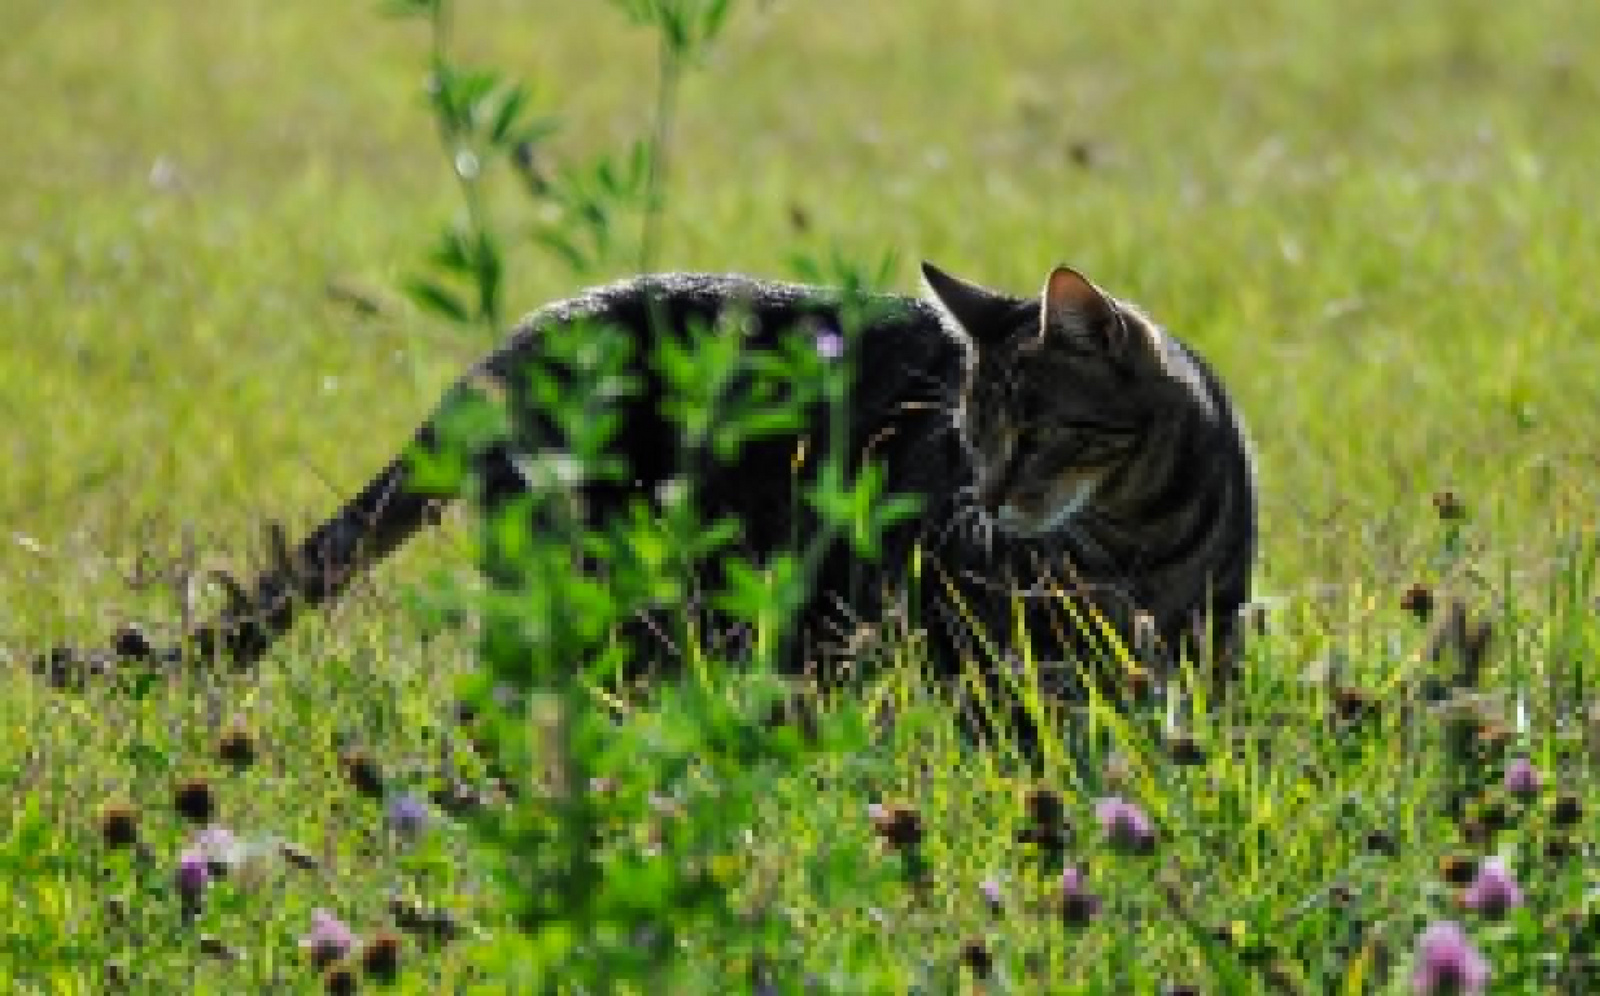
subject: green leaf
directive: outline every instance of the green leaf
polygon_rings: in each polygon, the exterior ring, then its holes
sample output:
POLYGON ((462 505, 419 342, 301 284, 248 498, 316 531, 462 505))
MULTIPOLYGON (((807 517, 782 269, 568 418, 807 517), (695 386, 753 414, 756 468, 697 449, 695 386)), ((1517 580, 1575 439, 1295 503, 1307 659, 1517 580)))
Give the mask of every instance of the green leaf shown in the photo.
POLYGON ((601 191, 606 194, 615 196, 620 189, 618 176, 613 166, 613 161, 608 157, 600 157, 594 167, 594 177, 601 191))
POLYGON ((532 234, 532 241, 558 257, 576 272, 584 272, 594 269, 594 265, 581 248, 571 239, 559 229, 554 227, 537 229, 532 234))
POLYGON ((460 274, 468 274, 473 270, 472 253, 465 235, 459 229, 452 227, 444 231, 435 247, 427 256, 428 261, 441 269, 460 274))
POLYGON ((407 281, 404 286, 405 291, 409 297, 425 310, 461 323, 471 322, 471 314, 468 309, 456 295, 442 286, 425 278, 418 277, 407 281))
POLYGON ((483 231, 478 234, 473 256, 474 274, 479 294, 479 318, 499 320, 499 298, 503 269, 503 263, 498 244, 489 232, 483 231))
POLYGON ((689 28, 687 15, 681 8, 664 5, 658 8, 657 25, 668 48, 675 56, 682 57, 691 53, 693 45, 693 38, 689 28))
POLYGON ((657 5, 656 0, 612 0, 613 6, 619 8, 626 17, 635 24, 649 24, 654 22, 657 5))
POLYGON ((455 77, 452 97, 455 109, 463 126, 469 129, 476 128, 483 120, 488 99, 501 85, 501 75, 493 69, 473 69, 455 77))
POLYGON ((386 0, 380 6, 380 12, 386 16, 397 17, 420 16, 432 17, 438 9, 442 0, 386 0))
POLYGON ((535 145, 559 131, 560 127, 560 120, 552 116, 547 116, 534 119, 522 125, 513 135, 510 145, 522 144, 535 145))
POLYGON ((519 84, 515 84, 503 91, 493 114, 488 136, 491 143, 497 147, 503 147, 512 134, 512 130, 530 98, 530 93, 527 88, 519 84))
POLYGON ((628 191, 636 198, 646 189, 653 159, 657 154, 651 142, 638 138, 631 146, 628 161, 628 191))
POLYGON ((700 26, 700 36, 702 44, 711 42, 719 35, 726 22, 727 16, 731 9, 731 0, 711 0, 703 13, 700 26))

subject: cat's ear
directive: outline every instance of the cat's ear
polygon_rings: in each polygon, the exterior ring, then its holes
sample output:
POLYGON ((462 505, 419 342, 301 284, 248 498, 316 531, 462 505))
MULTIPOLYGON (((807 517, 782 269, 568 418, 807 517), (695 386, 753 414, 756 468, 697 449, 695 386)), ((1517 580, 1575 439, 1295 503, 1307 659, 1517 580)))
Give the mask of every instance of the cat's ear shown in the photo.
POLYGON ((1160 364, 1150 337, 1137 319, 1124 313, 1109 296, 1078 271, 1064 265, 1054 268, 1046 279, 1041 295, 1040 310, 1040 333, 1042 338, 1057 335, 1066 336, 1086 343, 1106 353, 1113 359, 1133 368, 1160 364))
POLYGON ((1065 265, 1054 268, 1046 278, 1041 294, 1040 317, 1042 336, 1058 334, 1108 345, 1120 317, 1114 304, 1105 293, 1079 272, 1065 265))
POLYGON ((1008 318, 1018 302, 1008 296, 946 273, 930 262, 924 261, 921 265, 924 299, 942 314, 954 331, 976 344, 1003 338, 1012 328, 1008 318))

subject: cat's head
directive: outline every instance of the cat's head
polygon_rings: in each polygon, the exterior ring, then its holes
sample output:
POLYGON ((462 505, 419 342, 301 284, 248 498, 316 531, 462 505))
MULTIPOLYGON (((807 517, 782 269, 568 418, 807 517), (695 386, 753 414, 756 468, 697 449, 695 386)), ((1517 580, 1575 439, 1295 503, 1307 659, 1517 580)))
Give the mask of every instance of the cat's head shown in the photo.
POLYGON ((1170 372, 1164 333, 1135 308, 1110 296, 1074 269, 1059 265, 1050 272, 1037 299, 1020 298, 973 284, 923 263, 924 296, 967 350, 967 373, 956 411, 957 427, 974 461, 978 504, 1000 529, 1023 536, 1053 533, 1091 503, 1104 496, 1106 485, 1138 459, 1151 429, 1194 395, 1170 372))

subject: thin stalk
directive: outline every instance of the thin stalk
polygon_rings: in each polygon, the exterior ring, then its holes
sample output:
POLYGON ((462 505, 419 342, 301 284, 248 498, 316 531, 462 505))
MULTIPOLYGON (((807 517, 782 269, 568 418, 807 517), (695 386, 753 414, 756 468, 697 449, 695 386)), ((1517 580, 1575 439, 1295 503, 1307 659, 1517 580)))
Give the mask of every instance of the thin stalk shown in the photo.
POLYGON ((659 35, 657 89, 652 133, 649 142, 649 159, 638 264, 638 272, 645 273, 652 270, 657 247, 669 162, 668 157, 674 125, 677 95, 682 74, 681 52, 664 30, 659 35))
MULTIPOLYGON (((455 177, 462 194, 474 252, 478 252, 491 240, 492 234, 484 207, 480 184, 482 173, 482 157, 476 149, 462 147, 459 125, 451 114, 435 114, 436 120, 452 173, 455 177), (470 171, 462 170, 460 158, 464 151, 472 156, 473 165, 470 171)), ((433 5, 431 16, 432 69, 437 86, 449 71, 450 7, 448 0, 440 0, 433 5)), ((480 287, 480 302, 487 306, 479 308, 479 319, 492 339, 498 339, 504 332, 497 295, 482 295, 480 287)))

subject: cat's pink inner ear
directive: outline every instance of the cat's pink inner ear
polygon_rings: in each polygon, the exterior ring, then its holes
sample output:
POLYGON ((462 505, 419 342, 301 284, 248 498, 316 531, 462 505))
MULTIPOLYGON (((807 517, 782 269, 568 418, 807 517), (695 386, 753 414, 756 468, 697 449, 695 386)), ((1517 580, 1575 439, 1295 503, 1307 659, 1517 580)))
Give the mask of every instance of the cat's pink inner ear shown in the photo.
POLYGON ((1057 266, 1047 277, 1041 296, 1041 331, 1046 334, 1053 330, 1079 334, 1094 333, 1102 330, 1105 324, 1114 317, 1114 308, 1104 294, 1082 274, 1067 266, 1057 266))

